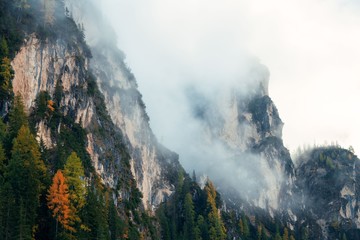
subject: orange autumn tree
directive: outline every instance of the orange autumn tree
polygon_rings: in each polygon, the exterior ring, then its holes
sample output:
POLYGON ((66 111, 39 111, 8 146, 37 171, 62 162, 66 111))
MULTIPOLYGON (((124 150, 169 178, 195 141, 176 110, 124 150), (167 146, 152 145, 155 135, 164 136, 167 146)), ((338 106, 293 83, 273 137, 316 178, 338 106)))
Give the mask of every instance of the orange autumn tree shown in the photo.
MULTIPOLYGON (((58 225, 59 222, 64 229, 74 232, 75 230, 71 225, 70 227, 69 218, 71 214, 70 205, 68 186, 66 182, 65 178, 61 170, 58 170, 53 178, 53 182, 48 192, 47 196, 48 206, 51 211, 52 209, 52 215, 56 220, 58 225)), ((56 227, 56 233, 57 231, 57 226, 56 227)))

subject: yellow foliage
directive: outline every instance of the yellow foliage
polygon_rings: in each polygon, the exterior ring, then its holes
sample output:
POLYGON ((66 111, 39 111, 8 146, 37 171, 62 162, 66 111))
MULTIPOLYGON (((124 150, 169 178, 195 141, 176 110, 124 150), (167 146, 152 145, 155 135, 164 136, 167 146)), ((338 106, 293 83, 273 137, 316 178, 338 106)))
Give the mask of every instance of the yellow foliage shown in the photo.
POLYGON ((54 106, 54 102, 52 100, 48 100, 47 102, 47 106, 50 111, 52 112, 56 109, 52 106, 54 106))

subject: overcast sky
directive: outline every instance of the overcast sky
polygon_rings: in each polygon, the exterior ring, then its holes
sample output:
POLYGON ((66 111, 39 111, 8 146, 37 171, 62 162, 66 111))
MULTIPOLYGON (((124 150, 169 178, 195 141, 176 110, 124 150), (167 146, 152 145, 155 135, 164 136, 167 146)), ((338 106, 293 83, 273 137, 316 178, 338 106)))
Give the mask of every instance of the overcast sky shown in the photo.
POLYGON ((148 111, 151 125, 159 140, 169 147, 176 151, 176 137, 170 129, 176 127, 176 123, 164 123, 164 119, 170 118, 166 109, 183 108, 179 105, 181 96, 179 88, 192 81, 205 85, 209 84, 213 81, 223 81, 228 78, 236 78, 236 71, 245 52, 254 56, 270 70, 270 96, 274 101, 285 124, 283 132, 284 144, 293 152, 298 146, 336 142, 347 149, 351 145, 360 153, 360 9, 356 1, 344 0, 182 0, 102 0, 103 7, 118 36, 118 45, 126 54, 128 64, 136 77, 148 111))

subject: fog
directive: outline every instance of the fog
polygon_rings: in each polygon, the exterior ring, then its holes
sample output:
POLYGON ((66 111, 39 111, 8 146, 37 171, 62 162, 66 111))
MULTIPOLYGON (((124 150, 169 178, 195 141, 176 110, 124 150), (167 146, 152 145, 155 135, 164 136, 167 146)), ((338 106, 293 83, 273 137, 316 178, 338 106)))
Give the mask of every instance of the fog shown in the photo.
POLYGON ((135 74, 145 101, 153 130, 162 143, 181 154, 182 143, 177 134, 183 130, 180 124, 186 107, 180 103, 186 101, 182 90, 189 84, 199 85, 211 89, 217 89, 222 83, 239 79, 239 72, 243 67, 244 56, 255 56, 270 70, 270 95, 277 106, 284 123, 284 142, 291 150, 295 150, 299 145, 337 141, 343 147, 354 146, 356 152, 360 150, 360 115, 358 110, 360 83, 360 44, 360 15, 358 3, 354 1, 341 0, 317 1, 312 0, 296 1, 275 0, 270 2, 261 0, 249 1, 186 0, 182 1, 154 0, 149 1, 141 0, 103 0, 101 4, 108 19, 113 25, 118 36, 118 46, 127 54, 127 62, 135 74))
MULTIPOLYGON (((224 181, 241 192, 259 206, 277 208, 278 195, 283 178, 279 163, 270 163, 261 157, 244 151, 247 137, 258 137, 249 125, 237 126, 238 116, 234 110, 232 102, 262 91, 266 93, 269 78, 270 94, 278 108, 285 126, 284 131, 284 143, 293 151, 298 145, 336 141, 345 148, 351 144, 357 149, 360 117, 357 111, 357 97, 359 71, 358 64, 360 49, 357 45, 360 39, 355 30, 360 22, 356 14, 358 9, 351 2, 339 1, 284 1, 276 0, 270 4, 264 1, 245 1, 185 0, 180 2, 159 0, 146 1, 142 0, 105 0, 101 2, 91 1, 105 12, 103 17, 91 8, 93 13, 88 12, 86 34, 89 45, 112 46, 117 42, 118 47, 125 52, 127 64, 135 75, 150 117, 150 124, 159 141, 180 155, 180 161, 187 171, 204 172, 217 182, 224 181), (232 134, 239 127, 246 136, 242 139, 232 134), (115 31, 108 29, 102 17, 110 22, 115 31)), ((82 15, 73 17, 81 19, 82 15)))

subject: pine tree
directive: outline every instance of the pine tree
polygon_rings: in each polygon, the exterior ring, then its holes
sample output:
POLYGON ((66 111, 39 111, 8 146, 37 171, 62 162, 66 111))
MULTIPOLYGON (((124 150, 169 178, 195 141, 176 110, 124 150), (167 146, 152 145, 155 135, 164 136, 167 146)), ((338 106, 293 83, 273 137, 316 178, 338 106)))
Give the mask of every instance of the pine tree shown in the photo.
POLYGON ((275 236, 275 240, 282 240, 282 239, 279 232, 277 232, 275 236))
POLYGON ((70 202, 69 198, 68 187, 65 182, 65 178, 61 170, 58 170, 56 174, 55 174, 53 178, 53 182, 49 190, 47 195, 48 207, 52 211, 52 215, 56 220, 56 236, 58 229, 58 222, 65 229, 73 232, 76 230, 70 225, 69 221, 70 211, 70 202))
POLYGON ((195 170, 193 170, 192 176, 192 180, 193 182, 197 182, 197 179, 195 170))
POLYGON ((5 194, 4 188, 5 180, 5 169, 6 171, 5 164, 5 155, 1 142, 0 144, 0 239, 4 239, 2 238, 4 231, 4 218, 6 209, 2 209, 2 206, 6 204, 5 203, 7 197, 5 194))
POLYGON ((250 232, 249 227, 247 219, 245 215, 242 215, 242 216, 239 222, 240 232, 242 236, 246 239, 248 236, 249 238, 250 232))
POLYGON ((15 226, 19 225, 18 224, 18 206, 16 205, 15 198, 11 185, 7 182, 4 183, 6 184, 0 185, 0 239, 11 239, 11 237, 15 236, 16 230, 15 226))
POLYGON ((3 59, 5 57, 9 57, 9 51, 7 42, 4 36, 1 38, 0 45, 0 59, 3 59))
POLYGON ((261 224, 260 223, 257 227, 257 239, 260 240, 262 239, 262 228, 263 228, 261 224))
POLYGON ((25 114, 25 109, 24 104, 20 95, 15 96, 15 97, 13 105, 9 113, 9 122, 8 133, 5 145, 5 149, 8 150, 12 149, 12 146, 13 140, 18 134, 18 132, 22 126, 28 126, 28 122, 26 112, 25 114))
MULTIPOLYGON (((168 218, 167 219, 165 212, 166 214, 167 207, 166 209, 166 204, 162 204, 158 209, 157 215, 159 220, 159 223, 161 227, 161 235, 163 240, 171 240, 171 236, 169 223, 168 218)), ((111 240, 115 240, 112 236, 111 240)), ((113 237, 113 234, 112 235, 113 237)))
POLYGON ((6 138, 7 132, 7 125, 5 124, 4 123, 0 117, 0 143, 2 143, 3 144, 6 138))
POLYGON ((266 233, 265 228, 263 225, 262 230, 262 240, 266 240, 269 239, 266 233))
POLYGON ((85 176, 84 171, 81 160, 74 151, 67 159, 66 163, 64 167, 64 173, 66 180, 66 182, 69 188, 70 202, 71 214, 70 218, 73 223, 77 222, 81 222, 78 212, 84 207, 86 198, 85 176))
POLYGON ((195 239, 195 235, 194 231, 195 227, 195 214, 194 207, 191 194, 189 193, 187 193, 185 197, 184 207, 185 213, 184 231, 184 235, 185 239, 195 239))
MULTIPOLYGON (((112 202, 114 201, 110 201, 109 206, 108 220, 109 224, 110 240, 115 240, 120 239, 120 238, 124 232, 124 223, 120 218, 118 212, 114 203, 112 202)), ((166 235, 165 236, 163 235, 164 236, 164 240, 167 240, 166 235)))
POLYGON ((308 227, 303 227, 301 230, 301 240, 308 240, 309 238, 309 232, 308 227))
POLYGON ((2 145, 0 142, 0 185, 1 187, 4 183, 5 179, 5 169, 6 171, 5 167, 6 167, 5 161, 6 159, 4 150, 2 145))
POLYGON ((202 215, 199 215, 197 221, 197 225, 201 233, 201 238, 199 239, 208 239, 208 227, 204 218, 202 215))
POLYGON ((41 193, 44 188, 43 182, 46 175, 46 167, 40 158, 40 154, 37 143, 34 137, 27 126, 22 126, 19 131, 17 136, 14 140, 12 155, 9 161, 6 174, 6 177, 11 185, 12 190, 14 194, 15 203, 19 210, 10 213, 20 217, 17 220, 17 225, 18 227, 16 235, 21 235, 25 239, 31 239, 35 224, 35 220, 37 216, 37 209, 39 205, 39 198, 41 193))
POLYGON ((276 225, 276 229, 275 238, 273 239, 278 240, 282 240, 282 239, 279 228, 279 224, 276 225))
MULTIPOLYGON (((87 192, 86 203, 82 211, 82 233, 81 238, 92 239, 110 239, 110 232, 108 220, 109 216, 108 217, 109 211, 109 200, 105 200, 108 198, 107 193, 102 194, 98 194, 97 189, 90 187, 87 192)), ((115 225, 117 220, 115 218, 115 225)))
POLYGON ((341 239, 342 240, 347 240, 346 234, 344 232, 341 239))

